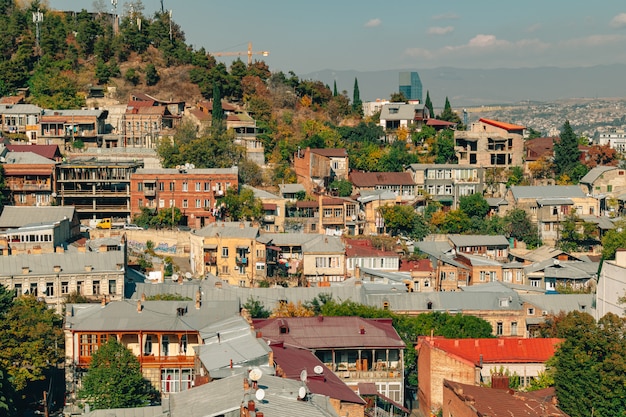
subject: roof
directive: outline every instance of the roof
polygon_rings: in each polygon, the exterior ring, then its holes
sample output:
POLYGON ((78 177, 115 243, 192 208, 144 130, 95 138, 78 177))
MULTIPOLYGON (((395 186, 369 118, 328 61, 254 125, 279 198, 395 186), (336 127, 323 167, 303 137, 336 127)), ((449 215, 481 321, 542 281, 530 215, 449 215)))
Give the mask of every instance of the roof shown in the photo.
POLYGON ((56 158, 61 156, 61 154, 58 145, 7 145, 6 147, 8 151, 13 152, 32 152, 42 156, 46 158, 54 160, 56 158))
MULTIPOLYGON (((460 401, 469 405, 465 406, 471 409, 472 415, 496 417, 542 417, 546 416, 561 417, 569 417, 551 401, 555 394, 554 388, 547 390, 541 390, 545 393, 531 392, 519 392, 508 390, 464 384, 443 379, 444 387, 453 391, 460 401)), ((463 413, 462 409, 458 410, 459 414, 463 413)))
POLYGON ((557 345, 563 340, 555 338, 487 338, 451 339, 440 337, 424 337, 420 339, 421 343, 446 352, 449 354, 478 365, 482 363, 544 363, 554 355, 557 345))
POLYGON ((302 243, 302 250, 304 254, 319 253, 341 253, 345 252, 345 246, 339 237, 328 236, 324 235, 317 235, 312 239, 302 243))
POLYGON ((259 235, 259 228, 250 226, 244 222, 231 224, 227 224, 223 222, 216 222, 208 225, 201 229, 194 229, 192 233, 199 236, 206 237, 235 238, 256 239, 259 235))
POLYGON ((544 206, 565 205, 572 205, 575 203, 569 198, 540 198, 542 199, 537 199, 537 204, 540 206, 544 206))
POLYGON ((210 324, 239 313, 239 304, 234 302, 202 301, 200 308, 196 308, 195 301, 152 301, 123 300, 110 302, 103 307, 99 304, 67 304, 66 328, 72 331, 158 331, 198 331, 210 324), (138 303, 141 303, 141 312, 138 311, 138 303), (179 309, 185 312, 179 316, 179 309))
POLYGON ((525 141, 526 154, 525 159, 527 161, 535 161, 545 156, 552 156, 553 152, 554 144, 554 137, 542 137, 540 138, 529 139, 525 141))
POLYGON ((9 104, 5 103, 0 106, 0 114, 42 114, 43 110, 39 107, 35 105, 29 104, 20 104, 22 103, 14 104, 9 104))
POLYGON ((440 127, 447 127, 456 125, 456 123, 437 119, 433 118, 431 118, 427 120, 426 124, 427 126, 440 127))
POLYGON ((589 171, 585 176, 583 176, 579 182, 585 184, 593 184, 598 178, 602 176, 605 172, 618 169, 618 167, 612 166, 596 166, 589 171))
POLYGON ((317 394, 324 395, 341 401, 364 405, 365 401, 341 380, 336 374, 331 371, 309 350, 289 346, 282 343, 277 344, 272 344, 271 348, 274 354, 274 361, 284 373, 284 377, 294 380, 300 381, 300 377, 303 370, 307 371, 306 385, 312 393, 317 394), (315 372, 315 370, 323 369, 321 373, 315 372))
POLYGON ((235 166, 230 168, 189 168, 185 167, 183 172, 181 173, 179 169, 173 168, 139 168, 131 175, 145 175, 174 174, 179 174, 183 175, 190 174, 204 174, 208 175, 229 174, 238 175, 238 167, 235 166))
POLYGON ((93 410, 93 411, 82 414, 81 417, 112 417, 110 416, 119 417, 167 417, 168 413, 163 410, 162 406, 149 406, 147 407, 123 408, 93 410))
POLYGON ((5 163, 9 165, 53 165, 57 163, 54 160, 33 152, 19 152, 9 151, 5 156, 5 163))
POLYGON ((455 247, 478 246, 509 246, 509 241, 505 236, 501 235, 463 235, 456 234, 452 235, 449 235, 449 239, 455 247))
POLYGON ((359 317, 319 317, 296 317, 267 319, 255 322, 254 327, 262 333, 264 339, 276 342, 282 341, 292 346, 310 349, 319 349, 340 348, 345 349, 357 347, 364 348, 404 348, 404 343, 392 325, 391 319, 367 319, 359 317), (287 333, 281 333, 281 327, 288 327, 287 333))
POLYGON ((594 294, 551 294, 547 295, 527 294, 521 294, 520 297, 523 301, 530 304, 539 310, 549 312, 547 313, 556 315, 561 312, 568 313, 572 311, 590 312, 594 302, 594 294))
POLYGON ((586 195, 579 186, 573 185, 555 185, 551 186, 511 186, 510 189, 515 200, 522 199, 539 199, 544 198, 548 199, 559 198, 584 198, 586 195))
POLYGON ((15 275, 22 276, 24 267, 28 267, 30 271, 29 274, 38 275, 53 274, 56 266, 61 266, 61 275, 81 273, 85 273, 85 266, 91 266, 93 273, 97 273, 122 271, 118 265, 124 265, 124 253, 120 251, 109 251, 105 252, 76 252, 31 254, 23 254, 8 256, 0 256, 0 276, 10 276, 15 275))
POLYGON ((321 148, 319 149, 310 149, 310 152, 319 155, 327 157, 349 157, 345 148, 321 148))
POLYGON ((265 395, 262 401, 255 400, 255 389, 244 390, 243 380, 239 375, 213 381, 209 383, 197 386, 192 389, 170 394, 170 417, 204 417, 224 415, 238 415, 242 402, 247 405, 247 400, 254 401, 256 410, 267 416, 278 417, 304 416, 311 417, 326 417, 337 416, 327 398, 319 395, 307 395, 307 401, 298 400, 298 394, 303 382, 264 374, 259 381, 265 395))
POLYGON ((424 104, 391 103, 383 105, 381 110, 380 119, 383 120, 414 120, 416 116, 416 112, 424 110, 424 104))
POLYGON ((355 171, 350 174, 350 180, 356 187, 374 187, 380 185, 415 185, 410 173, 406 172, 361 172, 355 171))
POLYGON ((503 198, 499 198, 487 197, 485 199, 490 207, 498 207, 502 205, 508 205, 508 201, 507 200, 503 198))
POLYGON ((398 258, 399 256, 396 252, 392 251, 387 251, 373 247, 372 242, 366 239, 345 239, 346 247, 346 255, 348 258, 361 257, 374 257, 378 258, 387 257, 398 258))
POLYGON ((67 218, 71 222, 75 214, 75 207, 71 206, 53 206, 39 207, 17 206, 4 206, 0 219, 0 229, 15 228, 23 226, 32 223, 33 219, 37 219, 38 222, 45 223, 49 223, 59 221, 67 218))
POLYGON ((255 198, 258 198, 262 200, 265 199, 278 199, 283 200, 283 197, 278 196, 261 189, 256 188, 248 185, 243 185, 242 188, 246 188, 252 190, 255 198))
POLYGON ((300 192, 304 192, 305 190, 304 186, 301 184, 279 184, 279 192, 282 194, 291 194, 300 192))
POLYGON ((434 271, 432 263, 429 259, 407 260, 401 259, 399 271, 421 271, 430 272, 434 271))
POLYGON ((494 120, 485 118, 480 118, 479 121, 483 123, 491 125, 508 131, 515 130, 522 130, 526 129, 526 127, 509 123, 494 120))

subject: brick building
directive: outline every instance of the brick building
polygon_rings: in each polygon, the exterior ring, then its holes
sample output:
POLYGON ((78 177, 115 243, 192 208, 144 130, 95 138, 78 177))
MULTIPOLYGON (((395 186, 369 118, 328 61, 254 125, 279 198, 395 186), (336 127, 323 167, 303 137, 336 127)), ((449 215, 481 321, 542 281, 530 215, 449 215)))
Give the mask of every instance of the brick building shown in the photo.
POLYGON ((130 205, 131 217, 140 213, 143 207, 158 210, 173 207, 179 208, 183 216, 183 222, 194 228, 201 228, 208 224, 216 221, 220 216, 218 201, 224 196, 229 188, 238 189, 238 167, 211 169, 198 169, 188 165, 177 168, 159 169, 138 169, 130 178, 130 205))
POLYGON ((299 149, 294 158, 294 169, 299 183, 303 184, 307 192, 321 192, 328 187, 329 184, 335 180, 348 180, 349 166, 347 150, 342 148, 338 149, 331 148, 327 149, 313 149, 307 148, 303 150, 299 149))
POLYGON ((524 143, 523 138, 524 126, 482 118, 478 122, 472 123, 468 131, 454 131, 455 149, 459 164, 486 167, 506 167, 521 166, 523 162, 523 151, 524 143))

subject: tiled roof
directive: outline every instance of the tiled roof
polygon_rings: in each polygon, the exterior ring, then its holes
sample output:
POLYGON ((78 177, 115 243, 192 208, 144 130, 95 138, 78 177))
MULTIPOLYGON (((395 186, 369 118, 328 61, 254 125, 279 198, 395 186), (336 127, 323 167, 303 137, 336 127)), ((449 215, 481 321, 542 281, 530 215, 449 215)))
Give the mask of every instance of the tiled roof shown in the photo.
POLYGON ((433 347, 475 364, 486 363, 544 363, 554 355, 557 345, 563 340, 555 338, 503 338, 461 339, 451 339, 440 337, 424 338, 420 342, 429 344, 433 347))
POLYGON ((433 270, 432 262, 428 259, 422 259, 413 261, 409 260, 401 260, 399 271, 421 271, 432 272, 433 270))
POLYGON ((356 187, 374 187, 380 185, 413 185, 415 184, 409 172, 352 172, 350 175, 350 180, 356 187))
POLYGON ((440 127, 444 127, 453 126, 457 124, 455 123, 446 121, 432 118, 431 118, 427 120, 426 124, 427 126, 440 127))
POLYGON ((276 363, 282 370, 286 378, 293 380, 300 380, 302 370, 307 370, 307 376, 306 385, 313 394, 318 394, 323 395, 346 402, 358 404, 365 404, 365 401, 360 397, 340 379, 332 372, 309 350, 288 346, 283 343, 271 344, 274 355, 274 359, 276 363), (319 366, 323 370, 320 374, 316 373, 315 370, 319 366))
POLYGON ((346 239, 346 255, 348 258, 363 257, 374 257, 379 258, 386 257, 397 258, 398 254, 393 251, 387 251, 375 248, 372 246, 371 241, 364 239, 346 239))
POLYGON ((526 127, 509 123, 494 120, 485 118, 481 118, 479 121, 499 128, 504 129, 508 131, 515 130, 522 130, 526 129, 526 127))
POLYGON ((283 342, 292 346, 310 349, 343 348, 359 347, 364 348, 404 348, 404 343, 393 327, 390 319, 366 319, 359 317, 319 317, 294 317, 269 319, 255 322, 254 328, 262 332, 263 338, 276 342, 283 342), (286 333, 281 333, 281 327, 289 329, 286 333))
MULTIPOLYGON (((548 389, 541 392, 516 392, 508 390, 477 386, 444 380, 444 387, 452 390, 457 397, 468 405, 468 415, 475 415, 495 417, 542 417, 546 416, 559 417, 569 417, 561 410, 551 401, 555 394, 554 388, 548 389)), ((464 413, 460 409, 458 413, 464 413)))
POLYGON ((529 139, 525 142, 526 154, 525 161, 535 161, 545 156, 552 156, 553 152, 554 144, 554 138, 550 137, 544 137, 540 138, 529 139))

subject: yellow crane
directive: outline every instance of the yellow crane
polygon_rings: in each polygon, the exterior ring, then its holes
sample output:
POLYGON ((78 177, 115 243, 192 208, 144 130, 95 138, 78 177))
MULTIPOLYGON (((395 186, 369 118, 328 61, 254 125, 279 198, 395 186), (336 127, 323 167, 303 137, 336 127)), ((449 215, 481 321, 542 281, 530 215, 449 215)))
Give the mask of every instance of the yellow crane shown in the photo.
POLYGON ((249 42, 247 51, 223 52, 219 52, 211 53, 209 54, 215 57, 228 56, 238 56, 247 55, 248 59, 248 65, 252 65, 252 55, 261 55, 265 57, 269 55, 270 51, 252 51, 252 42, 249 42))

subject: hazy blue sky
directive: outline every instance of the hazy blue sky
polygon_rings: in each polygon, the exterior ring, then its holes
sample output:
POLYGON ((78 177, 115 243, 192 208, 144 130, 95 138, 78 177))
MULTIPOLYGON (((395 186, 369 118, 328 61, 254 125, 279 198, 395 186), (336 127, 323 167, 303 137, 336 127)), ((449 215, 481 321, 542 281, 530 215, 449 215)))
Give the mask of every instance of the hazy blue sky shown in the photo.
MULTIPOLYGON (((248 41, 253 41, 253 50, 269 50, 270 54, 265 60, 272 70, 293 70, 297 73, 307 73, 324 69, 370 71, 390 69, 416 69, 449 66, 461 68, 509 68, 551 66, 565 67, 620 63, 626 63, 626 2, 622 0, 528 0, 524 1, 468 0, 429 1, 413 0, 370 1, 330 0, 303 1, 293 0, 239 0, 235 1, 195 0, 163 0, 165 9, 173 9, 173 19, 183 28, 188 43, 195 48, 203 47, 209 52, 246 50, 248 41)), ((93 9, 93 2, 88 0, 48 0, 52 8, 68 10, 93 9)), ((160 0, 143 0, 146 15, 151 16, 160 6, 160 0)), ((122 13, 124 0, 118 0, 118 11, 122 13)), ((110 8, 110 0, 104 0, 110 8)))

